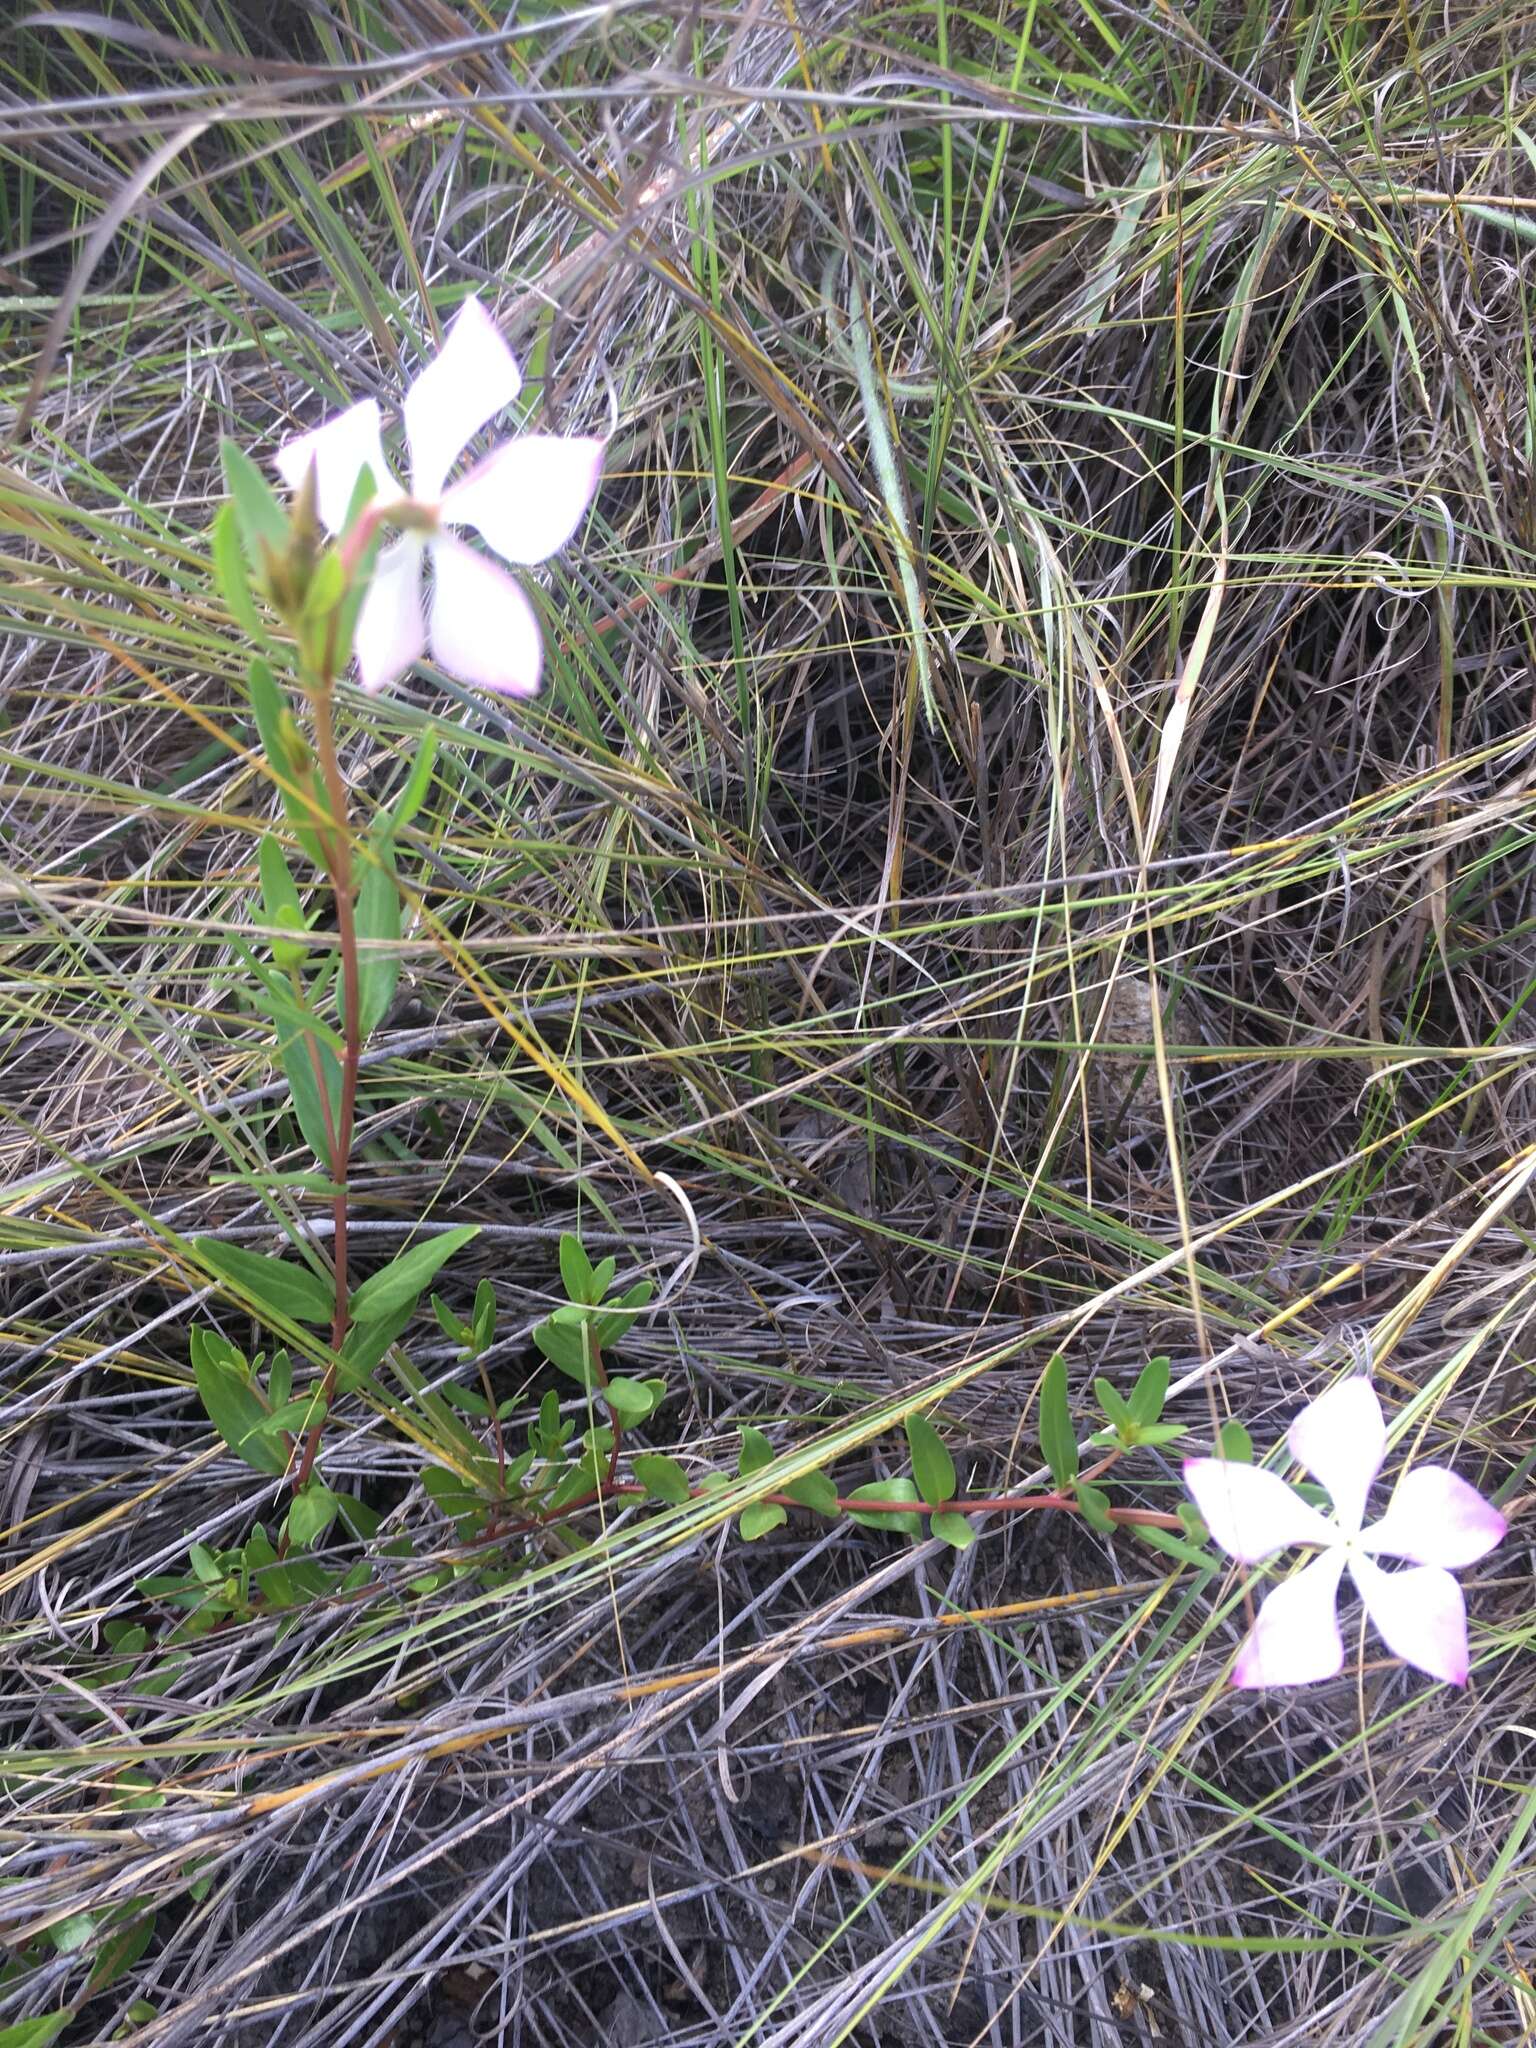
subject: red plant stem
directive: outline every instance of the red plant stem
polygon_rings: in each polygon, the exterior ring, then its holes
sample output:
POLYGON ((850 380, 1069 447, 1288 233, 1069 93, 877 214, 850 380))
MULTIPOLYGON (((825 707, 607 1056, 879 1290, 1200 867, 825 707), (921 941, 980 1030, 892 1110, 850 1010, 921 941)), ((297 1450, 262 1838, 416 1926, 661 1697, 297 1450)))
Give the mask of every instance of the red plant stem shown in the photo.
POLYGON ((497 1402, 488 1371, 482 1358, 476 1355, 475 1364, 487 1404, 489 1421, 495 1447, 498 1470, 498 1482, 504 1491, 506 1483, 506 1452, 504 1435, 497 1409, 497 1402))
MULTIPOLYGON (((603 1491, 604 1497, 615 1492, 615 1477, 620 1453, 622 1426, 616 1409, 609 1402, 605 1402, 612 1435, 612 1446, 603 1491)), ((600 1391, 607 1388, 608 1374, 595 1338, 588 1327, 587 1333, 593 1376, 600 1391)))
POLYGON ((348 1251, 348 1178, 355 1123, 357 1087, 361 1052, 359 968, 355 916, 355 887, 347 825, 348 800, 336 750, 333 691, 328 681, 314 691, 313 704, 316 754, 327 796, 328 826, 319 836, 333 895, 342 971, 343 1053, 341 1095, 329 1164, 332 1185, 334 1304, 331 1338, 332 1357, 321 1386, 318 1418, 307 1434, 292 1486, 300 1492, 311 1476, 336 1388, 337 1358, 347 1333, 349 1318, 348 1251))

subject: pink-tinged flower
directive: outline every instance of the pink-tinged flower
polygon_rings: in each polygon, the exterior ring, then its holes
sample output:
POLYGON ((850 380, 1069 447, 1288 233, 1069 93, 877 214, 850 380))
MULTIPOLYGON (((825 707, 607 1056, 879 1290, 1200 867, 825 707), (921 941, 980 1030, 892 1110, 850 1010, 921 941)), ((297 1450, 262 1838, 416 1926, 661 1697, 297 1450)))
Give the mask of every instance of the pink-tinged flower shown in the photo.
POLYGON ((1335 1610, 1342 1575, 1347 1568, 1371 1620, 1394 1654, 1435 1678, 1464 1686, 1469 1666, 1464 1603, 1451 1570, 1469 1565, 1489 1552, 1506 1534, 1506 1520, 1475 1489, 1444 1467, 1425 1465, 1404 1473, 1381 1520, 1364 1527, 1366 1500, 1386 1453, 1386 1429, 1378 1397, 1366 1379, 1344 1378, 1300 1413, 1288 1431, 1288 1450, 1327 1489, 1335 1510, 1331 1518, 1309 1504, 1272 1471, 1211 1457, 1185 1461, 1184 1479, 1214 1539, 1237 1560, 1252 1565, 1293 1544, 1315 1545, 1323 1554, 1269 1593, 1233 1670, 1233 1684, 1248 1687, 1301 1684, 1337 1675, 1345 1656, 1335 1610), (1375 1560, 1380 1556, 1410 1560, 1414 1568, 1388 1573, 1375 1560))
POLYGON ((412 382, 403 407, 410 462, 410 493, 400 489, 383 456, 379 407, 370 399, 282 445, 274 460, 285 482, 295 491, 315 465, 320 520, 332 534, 340 534, 364 469, 371 471, 377 489, 365 516, 402 525, 401 536, 381 550, 357 621, 355 651, 363 688, 375 692, 395 680, 428 650, 439 666, 462 680, 519 696, 538 689, 543 647, 534 611, 516 581, 456 535, 453 528, 474 528, 503 561, 524 566, 544 562, 571 538, 595 494, 605 448, 601 439, 525 434, 497 449, 452 485, 447 475, 473 435, 517 397, 522 379, 513 355, 483 307, 471 298, 454 318, 437 358, 412 382), (423 569, 429 559, 433 570, 430 620, 423 612, 423 569))

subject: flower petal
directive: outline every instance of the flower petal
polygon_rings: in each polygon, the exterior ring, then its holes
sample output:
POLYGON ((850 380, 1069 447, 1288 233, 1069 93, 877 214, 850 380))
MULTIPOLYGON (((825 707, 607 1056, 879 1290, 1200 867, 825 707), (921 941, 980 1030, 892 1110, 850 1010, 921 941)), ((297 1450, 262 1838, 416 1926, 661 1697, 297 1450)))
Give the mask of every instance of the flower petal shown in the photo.
POLYGON ((1350 1560, 1351 1573, 1372 1622, 1394 1654, 1434 1677, 1459 1686, 1466 1684, 1469 1666, 1464 1601, 1459 1586, 1450 1573, 1430 1564, 1388 1574, 1368 1558, 1357 1553, 1350 1560))
POLYGON ((445 670, 465 681, 517 696, 532 695, 538 690, 542 658, 542 641, 534 610, 519 586, 495 564, 445 535, 430 543, 435 577, 430 630, 431 655, 445 670))
POLYGON ((1508 1528, 1504 1516, 1469 1484, 1445 1467, 1426 1465, 1413 1468, 1402 1477, 1382 1519, 1361 1533, 1361 1546, 1370 1553, 1406 1558, 1421 1564, 1459 1569, 1476 1561, 1500 1543, 1508 1528))
POLYGON ((381 551, 358 616, 354 645, 361 684, 368 692, 376 692, 393 682, 421 657, 426 645, 421 593, 423 546, 419 537, 409 533, 381 551))
POLYGON ((401 494, 385 460, 381 440, 381 415, 376 401, 363 401, 312 430, 284 442, 273 459, 288 488, 298 492, 312 461, 318 468, 318 511, 322 525, 332 534, 340 533, 360 476, 365 467, 373 471, 376 487, 375 502, 396 500, 401 494))
POLYGON ((1330 1495, 1340 1527, 1351 1536, 1361 1529, 1367 1496, 1386 1452, 1386 1431, 1380 1403, 1369 1381, 1357 1375, 1342 1379, 1300 1413, 1292 1423, 1287 1440, 1292 1456, 1319 1479, 1330 1495))
POLYGON ((1292 1578, 1272 1588, 1263 1602, 1253 1629, 1234 1666, 1231 1683, 1240 1687, 1306 1684, 1334 1676, 1343 1666, 1343 1647, 1336 1616, 1336 1599, 1345 1558, 1337 1549, 1317 1558, 1292 1578))
POLYGON ((1340 1542, 1338 1529, 1275 1474, 1254 1465, 1204 1457, 1184 1461, 1184 1480, 1215 1540, 1240 1562, 1255 1563, 1292 1544, 1303 1543, 1331 1546, 1340 1542))
POLYGON ((449 470, 471 437, 519 394, 522 379, 515 359, 490 316, 476 299, 467 300, 450 326, 439 354, 412 383, 403 407, 411 459, 412 498, 430 504, 439 499, 449 470))
POLYGON ((605 443, 597 439, 525 434, 497 451, 443 495, 442 516, 447 523, 474 526, 503 560, 524 565, 542 562, 563 547, 575 531, 590 504, 600 477, 605 443))

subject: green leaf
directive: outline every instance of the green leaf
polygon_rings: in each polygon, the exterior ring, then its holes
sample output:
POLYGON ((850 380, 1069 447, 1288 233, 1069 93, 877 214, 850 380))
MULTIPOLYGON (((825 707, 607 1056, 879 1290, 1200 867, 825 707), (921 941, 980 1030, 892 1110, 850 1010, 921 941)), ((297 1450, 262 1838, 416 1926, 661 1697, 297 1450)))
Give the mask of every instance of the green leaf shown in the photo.
POLYGON ((210 537, 215 582, 235 624, 251 638, 260 641, 266 636, 251 595, 248 573, 241 545, 238 518, 233 503, 225 501, 215 516, 210 537))
POLYGON ((344 1340, 338 1365, 338 1382, 345 1391, 355 1392, 366 1386, 379 1365, 410 1322, 416 1303, 408 1300, 392 1315, 370 1322, 354 1322, 344 1340))
POLYGON ((637 1319, 644 1306, 649 1302, 654 1291, 653 1282, 643 1279, 633 1286, 611 1307, 595 1320, 594 1328, 596 1340, 604 1352, 614 1347, 637 1319))
POLYGON ((1144 1446, 1159 1447, 1176 1441, 1187 1433, 1184 1425, 1158 1423, 1146 1425, 1133 1425, 1136 1442, 1144 1446))
POLYGON ((77 1912, 51 1925, 47 1931, 50 1941, 60 1954, 71 1954, 83 1947, 92 1939, 97 1930, 97 1918, 88 1912, 77 1912))
POLYGON ((741 1426, 740 1431, 741 1444, 737 1470, 742 1478, 749 1477, 773 1462, 775 1454, 771 1442, 762 1432, 750 1426, 741 1426))
POLYGON ((329 1529, 339 1510, 340 1503, 336 1495, 319 1480, 312 1479, 293 1498, 287 1517, 287 1530, 291 1543, 302 1549, 310 1548, 329 1529))
POLYGON ((965 1515, 952 1511, 945 1511, 932 1514, 930 1525, 932 1534, 959 1551, 969 1548, 976 1538, 976 1531, 972 1523, 965 1515))
POLYGON ((1058 1489, 1067 1489, 1075 1481, 1079 1467, 1078 1452, 1069 1412, 1065 1358, 1059 1352, 1048 1361, 1041 1383, 1039 1401, 1039 1426, 1042 1451, 1058 1489))
POLYGON ((445 1337, 454 1344, 466 1348, 471 1345, 473 1334, 469 1325, 447 1306, 435 1291, 430 1298, 430 1303, 437 1322, 445 1337))
POLYGON ((226 436, 220 443, 221 462, 241 542, 252 566, 260 564, 262 544, 275 551, 285 550, 290 537, 290 522, 260 469, 236 442, 226 436))
POLYGON ((391 837, 406 827, 418 813, 430 787, 438 743, 436 730, 429 726, 422 733, 415 747, 411 770, 404 787, 388 808, 387 815, 391 837))
POLYGON ((1103 1489, 1085 1482, 1079 1482, 1076 1489, 1076 1497, 1081 1507, 1084 1520, 1093 1528, 1103 1534, 1114 1534, 1117 1526, 1109 1512, 1109 1497, 1103 1489))
POLYGON ((605 1298, 617 1271, 617 1258, 609 1254, 592 1271, 592 1301, 599 1302, 605 1298))
POLYGON ((201 1325, 193 1327, 190 1343, 194 1364, 203 1357, 238 1374, 243 1379, 250 1380, 252 1368, 245 1355, 213 1329, 201 1325))
POLYGON ((289 1189, 331 1201, 343 1190, 323 1173, 308 1171, 251 1171, 247 1172, 212 1172, 209 1176, 210 1187, 238 1186, 265 1191, 276 1189, 289 1189))
POLYGON ((143 1956, 153 1938, 156 1916, 153 1910, 146 1908, 136 1912, 128 1923, 114 1929, 101 1944, 87 1984, 88 1993, 95 1993, 113 1982, 143 1956))
POLYGON ((288 1401, 291 1392, 292 1378, 292 1359, 287 1349, 280 1349, 275 1353, 268 1377, 267 1399, 272 1408, 280 1407, 288 1401))
POLYGON ((360 944, 357 963, 359 1030, 365 1042, 383 1020, 393 1000, 400 972, 401 900, 388 845, 380 833, 373 834, 370 843, 371 857, 367 861, 357 899, 356 924, 360 944))
POLYGON ((288 1459, 284 1446, 261 1433, 268 1411, 242 1374, 194 1347, 194 1373, 199 1396, 211 1423, 228 1447, 256 1471, 268 1476, 279 1476, 287 1470, 288 1459))
POLYGON ((349 534, 362 513, 377 495, 382 485, 382 480, 375 475, 371 466, 365 464, 358 474, 339 531, 341 535, 349 534))
POLYGON ((280 768, 283 762, 280 722, 284 701, 272 667, 263 656, 252 657, 248 670, 248 690, 259 736, 273 766, 280 768))
POLYGON ((1134 1428, 1133 1420, 1128 1403, 1107 1379, 1099 1377, 1094 1380, 1095 1394, 1104 1413, 1114 1427, 1118 1435, 1127 1440, 1131 1439, 1134 1428))
POLYGON ((739 1519, 739 1527, 742 1538, 749 1542, 757 1540, 787 1521, 787 1511, 778 1504, 767 1502, 754 1502, 742 1510, 739 1519))
POLYGON ((681 1505, 690 1498, 690 1488, 685 1470, 675 1459, 659 1453, 641 1453, 632 1458, 631 1463, 635 1477, 650 1495, 672 1505, 681 1505))
POLYGON ((0 2048, 48 2048, 72 2017, 68 2010, 43 2015, 0 2027, 0 2048))
POLYGON ((328 1168, 331 1163, 332 1132, 338 1120, 342 1091, 342 1066, 328 1040, 327 1029, 279 993, 267 988, 260 997, 273 1023, 279 1064, 288 1083, 293 1110, 303 1138, 319 1163, 328 1168))
POLYGON ((1208 1570, 1216 1568, 1210 1555, 1167 1531, 1155 1526, 1131 1524, 1135 1535, 1160 1551, 1181 1561, 1208 1570))
POLYGON ((1229 1461, 1252 1464, 1254 1455, 1252 1438, 1242 1423, 1233 1417, 1221 1422, 1217 1437, 1217 1455, 1229 1461))
POLYGON ((905 1429, 911 1453, 915 1480, 922 1498, 930 1507, 939 1508, 954 1497, 956 1489, 956 1473, 952 1458, 939 1435, 925 1416, 914 1413, 905 1419, 905 1429))
POLYGON ((574 1430, 574 1423, 561 1421, 559 1396, 552 1388, 542 1395, 537 1419, 529 1426, 529 1445, 540 1455, 551 1458, 559 1457, 563 1445, 574 1430))
MULTIPOLYGON (((377 525, 354 565, 336 616, 334 639, 334 657, 339 665, 344 665, 354 646, 357 621, 384 544, 384 528, 377 525)), ((381 487, 381 480, 374 478, 371 467, 365 466, 356 482, 342 531, 348 533, 381 487)))
MULTIPOLYGON (((308 930, 308 922, 297 886, 280 844, 271 834, 263 834, 258 847, 258 867, 263 899, 264 923, 301 934, 308 930)), ((307 955, 307 946, 274 940, 272 948, 275 965, 284 970, 302 965, 307 955)))
POLYGON ((248 668, 248 692, 259 736, 296 839, 317 870, 324 872, 325 865, 315 827, 315 813, 304 802, 284 742, 285 703, 270 664, 262 657, 254 657, 248 668))
POLYGON ((489 1349, 494 1340, 497 1320, 497 1305, 494 1286, 489 1277, 482 1277, 477 1285, 473 1306, 470 1345, 477 1355, 489 1349))
POLYGON ((477 1511, 485 1504, 477 1491, 457 1474, 441 1466, 428 1465, 423 1468, 421 1476, 425 1491, 443 1513, 451 1520, 458 1521, 467 1514, 477 1511))
POLYGON ((251 999, 265 1012, 276 1040, 276 1049, 305 1144, 326 1167, 330 1167, 331 1134, 342 1101, 342 1066, 335 1053, 340 1040, 332 1028, 300 1003, 288 982, 240 945, 237 949, 252 977, 251 999), (330 1102, 330 1123, 326 1118, 326 1102, 330 1102))
POLYGON ((340 1517, 345 1528, 356 1540, 364 1542, 372 1540, 376 1535, 383 1519, 382 1511, 352 1496, 338 1496, 340 1517))
POLYGON ((593 1290, 593 1269, 589 1258, 578 1237, 571 1232, 563 1232, 559 1241, 559 1265, 562 1282, 570 1302, 578 1304, 590 1304, 598 1299, 593 1290))
POLYGON ((334 1312, 330 1287, 309 1269, 277 1257, 255 1253, 206 1236, 192 1239, 192 1250, 206 1267, 269 1312, 296 1322, 322 1326, 330 1323, 334 1312))
POLYGON ((195 1542, 189 1548, 188 1557, 194 1573, 201 1584, 208 1585, 220 1584, 226 1575, 224 1568, 205 1545, 195 1542))
MULTIPOLYGON (((130 1769, 119 1772, 117 1779, 118 1798, 114 1800, 114 1811, 150 1811, 163 1809, 167 1803, 167 1796, 157 1789, 156 1781, 148 1772, 130 1769)), ((109 1910, 109 1922, 114 1925, 140 1902, 130 1900, 109 1910)))
POLYGON ((841 1512, 836 1486, 825 1472, 813 1471, 787 1484, 783 1490, 798 1504, 828 1517, 836 1518, 841 1512))
POLYGON ((157 1574, 135 1579, 135 1588, 148 1600, 167 1598, 177 1600, 179 1595, 182 1604, 189 1600, 194 1601, 201 1597, 194 1586, 189 1594, 187 1590, 189 1582, 182 1578, 168 1574, 157 1574))
POLYGON ((269 940, 273 965, 283 972, 301 971, 307 961, 309 949, 307 941, 308 928, 297 913, 285 909, 269 921, 277 927, 277 934, 269 940))
MULTIPOLYGON (((871 1481, 856 1488, 847 1497, 850 1501, 873 1500, 896 1502, 917 1502, 920 1498, 915 1482, 908 1477, 871 1481)), ((855 1522, 868 1528, 920 1537, 923 1532, 922 1518, 918 1513, 899 1511, 887 1513, 863 1512, 851 1508, 847 1511, 855 1522)))
POLYGON ((292 1608, 301 1602, 303 1594, 293 1581, 293 1571, 286 1565, 279 1565, 270 1537, 258 1522, 246 1542, 246 1567, 253 1585, 262 1597, 262 1603, 269 1608, 292 1608))
POLYGON ((439 1387, 440 1396, 457 1410, 481 1419, 489 1419, 490 1407, 484 1395, 450 1383, 439 1387))
POLYGON ((1171 1361, 1167 1355, 1158 1355, 1149 1360, 1138 1377, 1129 1399, 1129 1414, 1140 1429, 1157 1423, 1166 1400, 1170 1376, 1171 1361))
POLYGON ((575 1380, 590 1392, 595 1383, 590 1354, 583 1327, 573 1328, 548 1319, 534 1328, 532 1335, 536 1346, 553 1366, 575 1380))
POLYGON ((324 1413, 317 1391, 309 1396, 289 1400, 273 1410, 265 1419, 262 1428, 267 1435, 306 1432, 324 1418, 324 1413))
POLYGON ((345 586, 345 574, 339 550, 330 547, 315 561, 303 599, 303 636, 306 647, 313 650, 310 665, 318 671, 324 664, 329 633, 329 617, 342 598, 345 586))
POLYGON ((620 1426, 627 1429, 638 1425, 651 1415, 658 1403, 653 1385, 618 1376, 610 1379, 601 1396, 612 1410, 620 1426))
POLYGON ((351 1316, 360 1323, 384 1321, 408 1305, 412 1309, 444 1263, 479 1234, 479 1226, 458 1226, 413 1245, 361 1284, 351 1298, 351 1316))
POLYGON ((567 1469, 552 1489, 545 1502, 547 1510, 557 1512, 599 1491, 604 1471, 590 1452, 567 1469))
POLYGON ((384 531, 381 525, 376 527, 355 567, 336 615, 334 638, 334 653, 339 666, 344 664, 355 644, 357 621, 384 544, 384 531))

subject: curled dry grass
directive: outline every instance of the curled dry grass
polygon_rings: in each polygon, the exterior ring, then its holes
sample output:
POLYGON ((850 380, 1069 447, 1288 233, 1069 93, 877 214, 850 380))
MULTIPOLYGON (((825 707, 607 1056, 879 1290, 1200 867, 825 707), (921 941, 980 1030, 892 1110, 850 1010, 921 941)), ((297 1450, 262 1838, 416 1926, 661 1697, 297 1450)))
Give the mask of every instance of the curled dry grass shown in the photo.
MULTIPOLYGON (((185 4, 26 27, 4 45, 6 404, 32 417, 4 467, 3 943, 6 1921, 16 1939, 131 1899, 160 1907, 145 1955, 95 1998, 69 1948, 0 1985, 0 2021, 71 2005, 78 2041, 795 2043, 1506 2042, 1531 2038, 1530 1257, 1532 172, 1514 11, 870 7, 532 10, 504 29, 424 0, 258 10, 185 4), (390 394, 466 291, 493 302, 560 424, 621 422, 597 517, 550 587, 550 686, 534 706, 491 704, 425 677, 386 701, 348 700, 348 768, 362 797, 385 800, 431 727, 446 743, 405 864, 415 913, 402 1000, 366 1064, 356 1230, 369 1258, 436 1224, 485 1225, 454 1284, 496 1281, 500 1387, 537 1393, 528 1328, 547 1309, 562 1226, 662 1275, 688 1265, 688 1224, 648 1176, 675 1175, 703 1233, 700 1263, 631 1347, 675 1387, 658 1439, 697 1469, 730 1463, 741 1422, 767 1427, 783 1456, 880 1471, 901 1414, 935 1390, 961 1466, 988 1485, 1028 1474, 1040 1366, 1065 1349, 1076 1399, 1169 1350, 1195 1438, 1229 1410, 1261 1441, 1362 1350, 1419 1446, 1515 1504, 1512 1538, 1469 1582, 1476 1678, 1453 1698, 1357 1645, 1344 1678, 1293 1698, 1225 1694, 1240 1588, 1045 1516, 996 1526, 965 1556, 796 1524, 748 1550, 708 1504, 617 1519, 505 1585, 400 1605, 390 1579, 281 1633, 261 1617, 202 1640, 163 1694, 112 1674, 103 1626, 145 1612, 135 1583, 274 1510, 211 1438, 190 1387, 188 1325, 221 1309, 186 1248, 198 1231, 265 1245, 307 1205, 261 1176, 295 1164, 268 1044, 240 997, 258 835, 278 814, 206 556, 221 431, 259 453, 348 394, 390 394)), ((328 1470, 434 1555, 450 1545, 408 1442, 360 1406, 332 1431, 328 1470)), ((1177 1473, 1147 1458, 1139 1498, 1166 1502, 1177 1473)))

